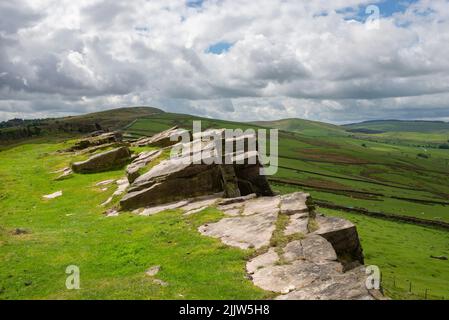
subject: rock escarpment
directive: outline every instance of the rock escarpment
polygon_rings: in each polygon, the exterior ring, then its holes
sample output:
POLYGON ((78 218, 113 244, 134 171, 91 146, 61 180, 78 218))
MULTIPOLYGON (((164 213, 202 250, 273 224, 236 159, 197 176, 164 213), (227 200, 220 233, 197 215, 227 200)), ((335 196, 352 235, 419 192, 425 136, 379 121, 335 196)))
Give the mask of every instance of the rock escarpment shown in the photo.
MULTIPOLYGON (((273 195, 265 176, 260 174, 261 165, 257 153, 246 151, 238 154, 234 153, 226 154, 218 161, 214 152, 216 146, 231 141, 224 138, 224 131, 220 131, 218 140, 208 141, 202 137, 199 137, 187 145, 178 144, 173 147, 191 151, 162 161, 147 172, 130 181, 132 183, 127 193, 120 202, 121 210, 131 210, 146 206, 161 204, 183 199, 207 195, 220 192, 224 193, 226 197, 236 197, 255 193, 261 196, 273 195), (232 161, 224 161, 229 157, 232 161)), ((136 165, 139 160, 135 160, 130 166, 136 165)))
MULTIPOLYGON (((176 127, 154 137, 140 139, 136 145, 148 145, 155 146, 154 142, 164 140, 159 146, 172 146, 172 157, 164 157, 166 149, 162 148, 141 152, 126 168, 127 177, 121 180, 115 196, 121 196, 120 208, 109 208, 110 216, 117 216, 120 209, 147 216, 174 209, 180 210, 185 215, 194 215, 209 207, 213 207, 221 211, 224 216, 221 220, 200 226, 198 231, 205 236, 215 238, 227 245, 245 250, 253 250, 255 256, 246 263, 246 271, 254 285, 277 294, 276 299, 368 299, 383 298, 379 292, 367 289, 363 253, 355 225, 346 220, 317 214, 310 195, 300 192, 284 195, 275 195, 261 171, 262 166, 257 153, 246 148, 241 152, 225 152, 221 160, 227 159, 232 161, 217 161, 216 154, 217 141, 211 142, 202 135, 194 137, 194 141, 187 144, 178 143, 173 145, 167 143, 168 132, 178 132, 176 127), (179 152, 187 148, 188 152, 179 152), (198 158, 199 162, 191 161, 198 158)), ((131 155, 127 146, 122 147, 96 155, 74 167, 75 172, 92 172, 100 167, 104 169, 116 162, 128 161, 131 155)), ((237 143, 242 137, 226 138, 221 130, 215 130, 219 138, 218 145, 223 146, 227 142, 237 143)), ((109 205, 111 197, 103 205, 109 205)))

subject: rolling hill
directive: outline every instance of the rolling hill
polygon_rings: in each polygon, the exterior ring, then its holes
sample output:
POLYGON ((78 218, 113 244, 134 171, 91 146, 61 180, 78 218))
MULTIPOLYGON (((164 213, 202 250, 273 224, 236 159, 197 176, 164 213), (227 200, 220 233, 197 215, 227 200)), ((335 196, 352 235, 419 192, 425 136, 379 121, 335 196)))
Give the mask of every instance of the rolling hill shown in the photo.
POLYGON ((428 133, 449 132, 449 123, 441 121, 426 121, 416 120, 412 121, 394 120, 375 120, 373 121, 369 121, 358 123, 344 125, 342 126, 350 131, 360 129, 364 129, 382 132, 409 132, 428 133))
POLYGON ((295 118, 290 119, 285 119, 274 121, 265 121, 253 122, 253 124, 260 126, 279 129, 280 130, 300 133, 312 136, 344 135, 346 135, 345 129, 339 126, 322 122, 301 119, 295 118))
POLYGON ((62 133, 67 134, 74 134, 87 133, 98 130, 114 130, 123 128, 139 118, 156 114, 165 113, 162 110, 150 107, 132 107, 128 108, 120 108, 114 109, 82 115, 59 118, 38 119, 30 120, 14 119, 0 123, 0 144, 13 143, 21 139, 49 135, 57 135, 62 133))
POLYGON ((374 121, 368 121, 360 123, 350 124, 341 126, 356 137, 373 141, 380 141, 392 144, 403 144, 428 148, 440 148, 449 149, 449 123, 441 121, 412 121, 390 120, 378 120, 374 121))

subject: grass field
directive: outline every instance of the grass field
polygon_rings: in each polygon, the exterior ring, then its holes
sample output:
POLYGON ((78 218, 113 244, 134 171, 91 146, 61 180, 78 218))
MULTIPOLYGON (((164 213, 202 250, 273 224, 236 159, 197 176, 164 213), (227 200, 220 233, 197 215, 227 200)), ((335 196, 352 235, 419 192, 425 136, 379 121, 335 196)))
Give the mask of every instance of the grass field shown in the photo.
POLYGON ((104 208, 98 206, 109 197, 113 190, 102 192, 94 184, 104 180, 123 176, 123 170, 91 175, 77 175, 73 178, 56 182, 51 172, 66 165, 70 159, 65 156, 52 154, 56 150, 64 148, 64 144, 33 143, 19 146, 0 152, 0 174, 2 181, 0 188, 0 262, 0 299, 226 299, 257 299, 269 297, 269 294, 255 287, 245 276, 245 262, 251 251, 246 252, 224 246, 217 240, 201 236, 196 229, 201 224, 219 219, 222 213, 211 209, 187 218, 177 211, 170 211, 151 217, 142 217, 131 214, 124 214, 115 218, 108 218, 103 215, 104 208), (80 266, 81 290, 68 291, 65 286, 66 268, 69 264, 80 266), (154 284, 151 278, 145 275, 145 270, 154 265, 162 265, 162 270, 157 277, 170 284, 166 287, 154 284), (41 196, 63 190, 63 197, 51 200, 43 200, 41 196), (26 234, 14 235, 15 228, 26 230, 26 234))

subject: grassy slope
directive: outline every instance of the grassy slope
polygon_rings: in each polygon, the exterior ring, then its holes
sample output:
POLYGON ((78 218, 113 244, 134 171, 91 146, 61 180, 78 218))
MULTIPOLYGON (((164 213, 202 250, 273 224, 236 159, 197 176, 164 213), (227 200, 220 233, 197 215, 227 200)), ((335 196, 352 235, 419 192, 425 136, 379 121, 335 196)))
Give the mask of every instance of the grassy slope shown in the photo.
POLYGON ((254 122, 255 125, 273 128, 286 131, 295 132, 301 133, 306 135, 315 136, 345 135, 348 135, 343 128, 336 125, 329 124, 321 122, 307 120, 301 119, 281 119, 283 120, 271 121, 264 121, 254 122))
POLYGON ((359 123, 344 125, 343 128, 354 129, 367 129, 383 131, 406 132, 432 133, 433 132, 449 131, 449 123, 440 121, 410 121, 388 120, 379 120, 375 121, 370 121, 359 123))
POLYGON ((350 130, 365 129, 379 131, 379 133, 373 134, 356 134, 356 136, 366 139, 374 140, 376 139, 392 143, 404 143, 418 145, 425 145, 426 147, 437 146, 441 144, 449 142, 449 123, 437 121, 407 121, 385 120, 378 120, 346 125, 341 127, 350 130))
POLYGON ((61 155, 55 155, 50 152, 63 148, 64 144, 26 144, 0 152, 0 175, 2 180, 0 194, 0 299, 42 299, 53 298, 76 299, 182 299, 254 299, 267 297, 267 293, 255 287, 245 277, 245 259, 252 253, 223 246, 220 241, 202 236, 196 230, 199 225, 220 218, 221 213, 211 209, 190 217, 184 217, 179 211, 170 211, 151 217, 142 217, 127 213, 115 218, 107 218, 101 214, 105 210, 98 205, 112 194, 113 189, 103 192, 95 186, 96 182, 123 176, 123 170, 89 175, 79 175, 64 181, 53 181, 51 172, 66 165, 70 159, 61 155), (81 290, 70 291, 65 289, 65 268, 72 264, 80 266, 81 290), (151 279, 144 274, 146 269, 154 265, 162 265, 162 271, 157 277, 169 283, 169 287, 162 287, 153 283, 151 279), (43 200, 42 195, 52 193, 62 189, 64 196, 51 200, 43 200), (24 228, 31 233, 22 235, 12 235, 14 228, 24 228))
MULTIPOLYGON (((121 129, 133 122, 138 118, 163 113, 160 109, 149 107, 132 107, 130 108, 118 108, 84 115, 74 116, 52 119, 28 120, 23 124, 4 128, 0 128, 0 146, 11 144, 15 144, 21 140, 27 141, 30 137, 39 138, 49 136, 53 137, 57 135, 71 134, 72 135, 83 133, 88 133, 97 130, 98 124, 104 130, 112 130, 121 129)), ((0 125, 4 125, 6 123, 1 123, 0 125)))

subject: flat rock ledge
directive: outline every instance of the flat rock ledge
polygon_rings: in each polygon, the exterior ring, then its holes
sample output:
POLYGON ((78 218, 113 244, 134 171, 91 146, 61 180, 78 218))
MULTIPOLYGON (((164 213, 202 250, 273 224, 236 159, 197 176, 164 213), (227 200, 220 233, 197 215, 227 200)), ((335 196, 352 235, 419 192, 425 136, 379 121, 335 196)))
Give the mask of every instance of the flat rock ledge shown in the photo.
POLYGON ((356 229, 352 223, 343 219, 314 214, 309 194, 299 192, 290 195, 257 198, 251 197, 227 199, 217 202, 217 207, 228 216, 217 222, 201 226, 198 231, 204 235, 220 239, 224 244, 243 249, 256 249, 262 253, 247 262, 246 270, 255 285, 265 290, 280 294, 275 299, 284 300, 369 300, 384 298, 379 291, 368 290, 366 286, 367 275, 363 263, 363 255, 356 229), (292 236, 297 239, 274 247, 270 246, 274 231, 283 233, 287 240, 292 236), (281 215, 288 215, 288 222, 283 230, 276 230, 278 220, 281 215), (315 223, 313 232, 309 232, 309 222, 312 218, 315 223))

